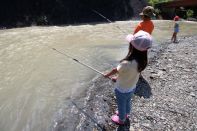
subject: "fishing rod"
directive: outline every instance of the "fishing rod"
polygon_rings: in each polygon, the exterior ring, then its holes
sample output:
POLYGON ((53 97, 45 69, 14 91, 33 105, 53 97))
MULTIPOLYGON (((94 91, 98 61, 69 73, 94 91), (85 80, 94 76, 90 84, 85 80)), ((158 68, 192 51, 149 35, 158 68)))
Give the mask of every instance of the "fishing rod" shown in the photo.
MULTIPOLYGON (((58 53, 63 55, 69 58, 82 65, 96 72, 97 73, 98 73, 104 76, 104 74, 96 69, 86 64, 71 56, 65 53, 63 53, 55 48, 48 46, 50 48, 58 53)), ((113 81, 110 77, 104 77, 107 78, 113 81)))
MULTIPOLYGON (((113 22, 100 13, 97 11, 93 9, 91 9, 92 11, 100 16, 106 20, 110 23, 114 23, 113 22)), ((127 34, 127 32, 123 31, 119 26, 115 25, 116 29, 117 28, 123 33, 127 34)))
MULTIPOLYGON (((104 76, 105 75, 101 72, 86 64, 81 62, 75 58, 67 54, 63 53, 55 48, 51 47, 47 45, 47 47, 57 52, 58 53, 63 55, 69 58, 82 65, 100 74, 104 76)), ((97 128, 98 126, 101 130, 102 131, 106 131, 105 127, 100 124, 93 118, 81 108, 72 100, 71 99, 71 103, 81 112, 92 121, 97 125, 97 128)), ((110 77, 106 77, 109 79, 113 81, 110 77)))
POLYGON ((104 76, 104 74, 103 73, 88 65, 84 63, 83 63, 75 58, 74 58, 71 56, 67 54, 63 53, 55 48, 50 48, 52 49, 60 54, 61 54, 69 58, 70 58, 76 62, 94 71, 104 76))

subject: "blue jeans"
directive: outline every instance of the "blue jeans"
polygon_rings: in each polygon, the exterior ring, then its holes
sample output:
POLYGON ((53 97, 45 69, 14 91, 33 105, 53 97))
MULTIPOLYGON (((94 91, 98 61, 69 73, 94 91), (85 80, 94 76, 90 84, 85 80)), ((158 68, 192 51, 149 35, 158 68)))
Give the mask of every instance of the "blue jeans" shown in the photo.
POLYGON ((132 102, 131 104, 131 99, 135 91, 135 90, 134 88, 131 92, 127 93, 123 93, 119 92, 116 88, 115 90, 116 100, 118 106, 119 118, 120 120, 124 122, 126 118, 126 115, 129 114, 130 114, 131 108, 132 102))

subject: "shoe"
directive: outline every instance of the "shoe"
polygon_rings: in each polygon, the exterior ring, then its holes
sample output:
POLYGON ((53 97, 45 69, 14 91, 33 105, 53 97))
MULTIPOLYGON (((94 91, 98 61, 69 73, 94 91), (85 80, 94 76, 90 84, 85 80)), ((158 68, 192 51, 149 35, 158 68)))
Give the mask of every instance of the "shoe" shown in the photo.
POLYGON ((125 131, 130 131, 130 122, 129 118, 127 118, 124 124, 125 124, 125 131))
POLYGON ((115 124, 120 125, 125 125, 123 124, 125 123, 120 120, 118 115, 113 115, 111 118, 111 119, 115 124))
MULTIPOLYGON (((117 111, 114 112, 116 113, 114 114, 119 115, 119 112, 117 111)), ((129 117, 129 115, 126 115, 126 119, 130 118, 129 117)))
MULTIPOLYGON (((115 130, 118 131, 125 131, 125 129, 124 125, 119 125, 117 129, 115 130)), ((126 129, 126 131, 127 131, 127 130, 126 129)))
POLYGON ((177 41, 173 41, 173 43, 179 43, 179 41, 175 40, 177 41))
POLYGON ((130 131, 130 120, 128 119, 126 120, 124 125, 119 125, 117 129, 115 130, 118 131, 130 131))

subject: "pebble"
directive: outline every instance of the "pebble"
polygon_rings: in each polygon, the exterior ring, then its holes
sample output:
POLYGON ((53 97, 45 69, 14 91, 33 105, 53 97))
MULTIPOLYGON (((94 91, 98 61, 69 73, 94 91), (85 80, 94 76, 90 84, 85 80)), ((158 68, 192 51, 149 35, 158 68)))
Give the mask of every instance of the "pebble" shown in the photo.
POLYGON ((192 92, 191 91, 190 96, 195 97, 196 96, 194 92, 192 92))
POLYGON ((166 118, 162 115, 160 118, 160 119, 165 120, 166 118))
POLYGON ((141 126, 149 127, 150 129, 150 124, 148 123, 144 123, 140 125, 143 125, 141 126))

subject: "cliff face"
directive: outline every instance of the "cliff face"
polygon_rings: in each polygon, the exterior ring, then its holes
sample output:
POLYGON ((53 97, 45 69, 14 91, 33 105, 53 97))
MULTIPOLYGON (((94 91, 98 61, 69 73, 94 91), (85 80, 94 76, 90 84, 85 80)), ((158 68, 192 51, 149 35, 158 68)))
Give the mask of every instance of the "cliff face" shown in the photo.
POLYGON ((135 16, 136 10, 141 10, 145 4, 144 0, 91 0, 93 1, 87 0, 27 0, 3 0, 0 5, 0 26, 28 26, 33 24, 38 25, 52 25, 71 24, 75 24, 91 22, 102 22, 106 20, 101 17, 97 14, 92 11, 93 10, 97 11, 106 17, 113 21, 118 20, 124 20, 135 16))
POLYGON ((142 11, 143 7, 144 7, 148 4, 146 0, 130 0, 130 6, 132 7, 133 11, 133 17, 139 17, 139 13, 142 11))

